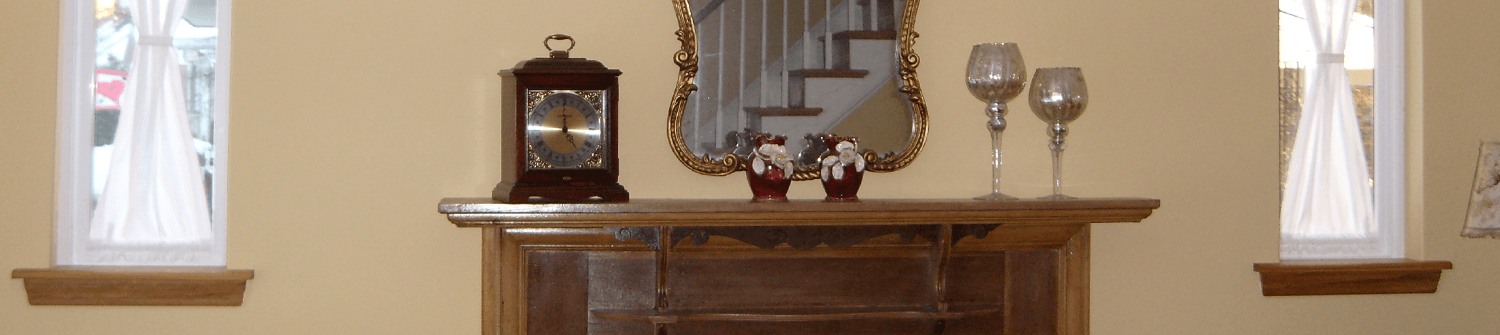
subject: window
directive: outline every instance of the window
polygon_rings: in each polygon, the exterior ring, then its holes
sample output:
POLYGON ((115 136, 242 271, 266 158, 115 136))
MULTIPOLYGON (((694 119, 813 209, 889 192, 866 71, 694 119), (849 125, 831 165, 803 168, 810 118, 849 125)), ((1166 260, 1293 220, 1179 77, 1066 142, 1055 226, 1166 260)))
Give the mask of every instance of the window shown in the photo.
POLYGON ((1404 62, 1404 0, 1281 0, 1282 124, 1283 187, 1281 225, 1281 259, 1400 258, 1404 256, 1405 205, 1404 62))
POLYGON ((225 266, 225 186, 230 0, 62 0, 58 103, 58 163, 55 265, 225 266))

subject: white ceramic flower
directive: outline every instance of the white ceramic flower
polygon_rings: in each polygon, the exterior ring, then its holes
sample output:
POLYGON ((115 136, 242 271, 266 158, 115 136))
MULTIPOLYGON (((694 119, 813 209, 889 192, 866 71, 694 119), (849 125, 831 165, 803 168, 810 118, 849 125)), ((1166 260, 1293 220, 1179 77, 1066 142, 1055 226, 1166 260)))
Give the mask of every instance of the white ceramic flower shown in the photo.
POLYGON ((772 144, 768 143, 760 146, 755 153, 756 158, 752 160, 752 168, 756 175, 764 175, 768 169, 768 164, 781 168, 785 178, 791 178, 793 171, 793 165, 789 155, 784 145, 772 144))
POLYGON ((857 149, 855 143, 848 141, 841 141, 834 147, 838 155, 828 156, 822 160, 822 178, 826 181, 830 179, 837 180, 842 180, 844 176, 845 167, 851 164, 855 166, 855 172, 862 172, 865 168, 866 163, 862 156, 856 152, 857 149))
POLYGON ((823 159, 821 163, 821 177, 824 182, 830 181, 830 179, 842 179, 843 170, 842 168, 836 169, 832 168, 838 165, 839 157, 835 156, 828 156, 823 159))

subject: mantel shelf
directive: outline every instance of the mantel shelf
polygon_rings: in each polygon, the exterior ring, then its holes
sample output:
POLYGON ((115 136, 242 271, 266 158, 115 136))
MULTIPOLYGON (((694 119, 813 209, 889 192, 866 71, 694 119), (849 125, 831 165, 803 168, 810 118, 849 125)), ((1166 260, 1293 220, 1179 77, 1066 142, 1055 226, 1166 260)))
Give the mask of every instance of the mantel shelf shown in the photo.
POLYGON ((967 308, 953 308, 947 311, 939 311, 929 308, 874 307, 862 308, 768 308, 746 309, 699 309, 677 310, 659 313, 651 309, 621 310, 595 310, 591 313, 596 317, 604 320, 654 323, 659 324, 670 323, 724 321, 779 322, 833 321, 848 320, 873 319, 948 320, 998 313, 1002 307, 993 306, 967 308))
POLYGON ((446 215, 450 222, 460 227, 488 227, 511 228, 674 226, 799 226, 832 225, 986 224, 997 223, 1038 224, 1067 224, 1121 222, 1140 222, 1160 206, 1160 200, 1144 198, 1086 198, 1067 200, 980 201, 964 199, 868 199, 856 202, 828 202, 809 200, 774 203, 758 203, 737 199, 706 200, 664 199, 635 199, 626 203, 546 203, 506 204, 487 198, 444 198, 439 205, 439 212, 446 215))

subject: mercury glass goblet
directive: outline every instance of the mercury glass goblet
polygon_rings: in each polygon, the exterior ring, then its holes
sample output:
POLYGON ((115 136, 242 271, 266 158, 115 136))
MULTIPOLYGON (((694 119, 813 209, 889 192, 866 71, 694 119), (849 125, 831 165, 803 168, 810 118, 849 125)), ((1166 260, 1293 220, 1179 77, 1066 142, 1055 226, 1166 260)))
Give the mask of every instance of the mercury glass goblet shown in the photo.
POLYGON ((1053 170, 1053 194, 1039 198, 1043 199, 1073 199, 1077 197, 1062 194, 1060 159, 1065 146, 1065 137, 1068 132, 1067 124, 1079 118, 1088 104, 1088 96, 1085 81, 1080 69, 1075 67, 1061 67, 1059 68, 1038 68, 1032 79, 1029 94, 1029 105, 1036 116, 1049 124, 1048 129, 1051 135, 1049 145, 1052 152, 1053 170))
POLYGON ((1003 155, 1001 148, 1001 136, 1007 125, 1005 118, 1008 110, 1006 103, 1018 96, 1026 87, 1026 72, 1023 60, 1016 43, 986 43, 973 46, 966 71, 967 86, 974 96, 987 104, 986 112, 989 117, 987 124, 992 140, 992 193, 976 197, 977 200, 1016 200, 1016 197, 1003 194, 1000 190, 1003 155))

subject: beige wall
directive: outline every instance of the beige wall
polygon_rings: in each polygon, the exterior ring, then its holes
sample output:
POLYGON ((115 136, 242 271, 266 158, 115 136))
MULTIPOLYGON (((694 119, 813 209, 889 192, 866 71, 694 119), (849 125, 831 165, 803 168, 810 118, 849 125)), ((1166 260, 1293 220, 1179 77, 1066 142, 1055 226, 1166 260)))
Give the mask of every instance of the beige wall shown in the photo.
MULTIPOLYGON (((236 1, 231 125, 229 265, 257 271, 241 308, 29 307, 19 279, 0 285, 0 334, 471 334, 479 331, 479 231, 452 227, 434 209, 442 196, 484 196, 498 179, 498 70, 544 53, 540 41, 550 33, 570 33, 580 42, 574 53, 622 69, 622 181, 637 198, 747 198, 742 178, 701 177, 679 166, 665 145, 666 104, 675 81, 673 19, 668 1, 570 0, 456 0, 437 3, 336 0, 244 0, 236 1)), ((1099 224, 1094 233, 1092 329, 1094 334, 1493 334, 1500 301, 1500 241, 1458 239, 1479 140, 1500 140, 1499 96, 1500 23, 1493 19, 1500 3, 1480 0, 1428 2, 1425 11, 1421 71, 1416 120, 1414 221, 1423 258, 1453 260, 1438 293, 1431 295, 1262 298, 1251 263, 1277 260, 1276 18, 1274 1, 1129 0, 1049 1, 931 0, 923 2, 918 23, 921 78, 933 117, 927 151, 906 171, 867 177, 864 197, 959 198, 987 192, 988 167, 982 105, 968 94, 960 79, 970 44, 1018 41, 1030 66, 1082 66, 1094 94, 1089 112, 1073 125, 1065 165, 1068 193, 1085 196, 1140 196, 1161 198, 1164 206, 1142 224, 1099 224)), ((50 265, 57 1, 0 2, 0 221, 0 270, 50 265)), ((1006 192, 1025 197, 1046 194, 1050 177, 1042 124, 1017 104, 1007 138, 1006 192)), ((820 198, 816 184, 796 184, 793 197, 820 198)))

